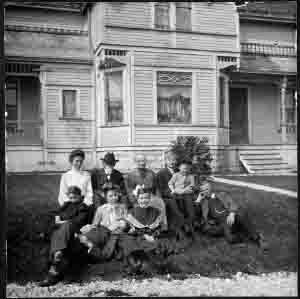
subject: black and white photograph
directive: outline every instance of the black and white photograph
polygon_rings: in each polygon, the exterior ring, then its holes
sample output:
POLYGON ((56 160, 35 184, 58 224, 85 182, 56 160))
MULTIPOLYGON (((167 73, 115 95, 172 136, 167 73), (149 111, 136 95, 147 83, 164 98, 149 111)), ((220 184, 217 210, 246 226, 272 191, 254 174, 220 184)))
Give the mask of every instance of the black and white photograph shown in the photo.
POLYGON ((6 276, 6 298, 121 297, 179 297, 298 296, 298 218, 297 105, 297 1, 207 1, 159 2, 25 1, 5 1, 1 4, 4 54, 3 63, 3 146, 5 169, 2 177, 5 203, 4 255, 1 248, 1 267, 6 276))

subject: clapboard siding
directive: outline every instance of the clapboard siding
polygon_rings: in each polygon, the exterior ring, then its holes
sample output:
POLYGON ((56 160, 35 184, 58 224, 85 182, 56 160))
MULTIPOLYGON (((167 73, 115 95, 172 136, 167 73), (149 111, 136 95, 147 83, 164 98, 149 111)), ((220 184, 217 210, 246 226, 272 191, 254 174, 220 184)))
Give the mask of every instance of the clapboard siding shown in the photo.
POLYGON ((196 110, 194 114, 194 123, 199 124, 216 124, 216 98, 215 94, 216 86, 216 76, 214 71, 203 70, 196 73, 196 99, 194 99, 194 109, 196 110))
POLYGON ((184 127, 176 126, 178 127, 156 126, 142 127, 136 126, 135 131, 135 139, 137 145, 168 145, 172 141, 176 139, 176 137, 182 135, 191 136, 208 137, 210 145, 216 145, 216 128, 194 127, 184 127))
POLYGON ((85 72, 77 70, 75 72, 75 70, 71 72, 56 71, 58 72, 48 72, 47 75, 47 84, 55 84, 59 85, 62 84, 66 85, 87 86, 91 86, 92 84, 92 76, 90 72, 85 72))
POLYGON ((131 26, 144 27, 151 28, 152 21, 151 10, 152 2, 106 2, 105 15, 106 24, 122 26, 131 26))
POLYGON ((86 60, 89 59, 89 43, 88 36, 81 36, 63 35, 46 33, 32 32, 24 32, 6 31, 4 45, 6 56, 37 57, 46 57, 57 58, 82 59, 86 60))
POLYGON ((176 47, 179 48, 205 50, 215 51, 228 52, 226 51, 238 52, 236 37, 231 37, 223 36, 223 37, 211 35, 207 35, 187 33, 176 33, 176 47))
POLYGON ((235 6, 233 2, 221 2, 217 3, 199 2, 193 2, 192 11, 192 20, 193 30, 196 31, 211 33, 232 34, 236 34, 236 22, 237 18, 235 18, 236 11, 235 10, 235 6))
POLYGON ((91 34, 92 45, 93 49, 95 49, 99 43, 103 42, 104 40, 104 17, 105 19, 104 13, 105 3, 101 2, 96 2, 98 3, 95 3, 90 11, 91 11, 91 30, 90 34, 91 34))
POLYGON ((179 67, 202 68, 213 68, 213 56, 209 55, 197 55, 183 54, 169 53, 164 51, 160 52, 140 51, 134 51, 134 64, 137 66, 158 66, 179 67))
POLYGON ((79 13, 63 11, 56 11, 37 9, 29 8, 25 8, 7 7, 5 13, 5 24, 10 25, 33 26, 51 27, 67 29, 87 30, 87 25, 86 16, 82 15, 79 13))
MULTIPOLYGON (((215 3, 210 5, 206 2, 194 2, 192 6, 192 30, 198 32, 229 34, 235 33, 236 23, 234 16, 236 13, 234 3, 215 3)), ((122 26, 145 28, 152 28, 153 16, 152 18, 153 8, 153 3, 149 2, 106 2, 105 17, 107 25, 122 26)))
POLYGON ((122 146, 129 145, 129 132, 130 128, 128 127, 108 127, 106 128, 99 128, 98 131, 98 146, 122 146))
POLYGON ((168 47, 172 47, 173 43, 172 37, 169 32, 165 31, 140 30, 134 30, 126 28, 127 27, 121 28, 113 28, 109 27, 105 28, 105 32, 104 37, 105 35, 104 43, 112 44, 117 45, 121 44, 122 45, 135 46, 168 47))
POLYGON ((240 34, 241 42, 248 42, 259 41, 263 43, 269 42, 274 43, 276 40, 278 43, 295 44, 296 42, 295 37, 295 28, 292 26, 287 26, 286 24, 262 23, 246 22, 242 21, 240 25, 240 34))
POLYGON ((134 94, 135 102, 135 123, 153 123, 153 112, 154 114, 153 105, 153 75, 152 70, 135 70, 134 76, 135 86, 135 96, 134 94))

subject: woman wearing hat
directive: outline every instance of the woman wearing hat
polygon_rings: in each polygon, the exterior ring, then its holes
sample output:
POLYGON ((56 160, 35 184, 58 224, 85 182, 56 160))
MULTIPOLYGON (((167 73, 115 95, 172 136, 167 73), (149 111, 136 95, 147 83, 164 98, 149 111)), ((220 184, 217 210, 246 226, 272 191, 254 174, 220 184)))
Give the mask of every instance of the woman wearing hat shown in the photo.
POLYGON ((93 193, 90 174, 86 171, 82 171, 83 162, 85 158, 85 154, 81 149, 76 149, 71 152, 69 156, 69 160, 71 167, 71 169, 62 175, 60 183, 60 188, 59 192, 58 201, 61 207, 65 202, 69 201, 67 194, 68 187, 72 186, 76 186, 80 188, 84 199, 84 203, 88 205, 88 206, 92 205, 93 201, 93 193))
POLYGON ((114 153, 109 153, 105 154, 103 158, 100 159, 103 161, 103 168, 98 169, 96 168, 91 171, 91 178, 92 186, 94 193, 94 198, 95 208, 105 203, 104 189, 109 185, 115 185, 119 186, 121 194, 124 196, 126 195, 126 192, 124 180, 122 173, 114 168, 116 164, 119 160, 115 159, 114 153))

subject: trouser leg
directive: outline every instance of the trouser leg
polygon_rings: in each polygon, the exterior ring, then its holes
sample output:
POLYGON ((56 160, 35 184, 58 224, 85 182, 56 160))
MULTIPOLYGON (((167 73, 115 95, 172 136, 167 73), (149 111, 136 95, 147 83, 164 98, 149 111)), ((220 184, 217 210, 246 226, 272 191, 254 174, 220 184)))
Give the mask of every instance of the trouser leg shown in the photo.
POLYGON ((244 210, 241 210, 236 214, 235 221, 239 231, 243 232, 248 238, 254 241, 258 241, 259 237, 259 234, 257 230, 255 225, 251 219, 248 212, 244 210))
POLYGON ((51 240, 50 251, 50 255, 51 257, 54 252, 63 250, 67 248, 71 239, 73 238, 74 234, 76 231, 77 227, 70 222, 68 222, 60 225, 60 227, 55 230, 52 235, 51 240))
POLYGON ((183 226, 184 222, 184 216, 180 210, 175 199, 169 198, 165 198, 164 201, 165 202, 167 218, 168 226, 170 229, 171 230, 175 230, 183 226))
POLYGON ((184 196, 183 199, 183 203, 185 211, 185 213, 187 220, 188 223, 191 224, 194 222, 195 218, 195 210, 193 200, 191 196, 184 196))

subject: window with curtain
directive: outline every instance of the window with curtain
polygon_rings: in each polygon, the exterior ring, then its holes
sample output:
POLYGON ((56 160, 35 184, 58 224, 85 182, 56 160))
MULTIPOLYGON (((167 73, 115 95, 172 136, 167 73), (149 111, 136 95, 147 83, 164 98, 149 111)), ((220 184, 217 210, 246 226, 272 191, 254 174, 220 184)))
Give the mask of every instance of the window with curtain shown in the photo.
POLYGON ((219 113, 220 127, 224 127, 225 125, 225 92, 226 94, 225 85, 225 80, 223 77, 219 77, 219 102, 220 104, 219 113))
POLYGON ((295 95, 294 97, 295 91, 293 90, 288 90, 286 94, 285 105, 286 119, 286 123, 289 124, 295 124, 296 122, 295 115, 296 117, 295 111, 296 107, 295 103, 296 105, 295 95))
POLYGON ((167 2, 156 2, 154 8, 154 27, 160 29, 168 29, 170 28, 169 19, 170 4, 167 2))
POLYGON ((176 2, 176 29, 179 30, 189 31, 192 30, 191 17, 191 2, 176 2))
POLYGON ((77 91, 75 90, 63 90, 62 93, 62 117, 67 118, 77 117, 78 116, 77 105, 77 91))
POLYGON ((17 105, 18 89, 18 84, 17 80, 10 79, 6 81, 6 85, 5 94, 6 104, 7 120, 10 121, 17 121, 18 119, 18 109, 17 105))
POLYGON ((105 90, 104 88, 105 94, 105 107, 106 123, 122 123, 124 119, 123 104, 123 71, 115 71, 111 72, 105 72, 104 74, 105 90))
POLYGON ((192 73, 180 72, 157 72, 157 117, 159 123, 191 123, 191 109, 192 87, 192 73))

